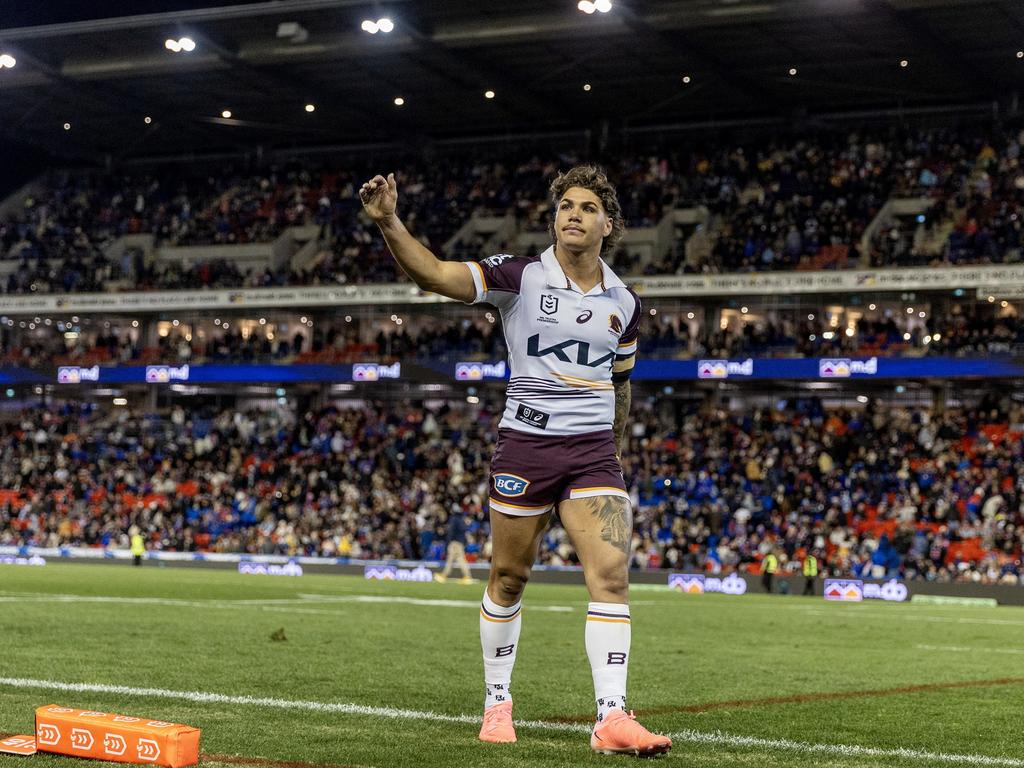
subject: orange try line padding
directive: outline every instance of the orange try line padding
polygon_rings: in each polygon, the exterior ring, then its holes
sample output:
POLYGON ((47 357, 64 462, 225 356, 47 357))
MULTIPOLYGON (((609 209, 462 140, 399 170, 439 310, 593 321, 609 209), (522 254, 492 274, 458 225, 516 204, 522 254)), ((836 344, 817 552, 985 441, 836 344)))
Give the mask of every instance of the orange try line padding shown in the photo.
POLYGON ((36 754, 35 736, 17 735, 0 740, 0 753, 28 756, 36 754))
POLYGON ((38 751, 118 762, 146 763, 174 768, 184 768, 198 763, 200 730, 188 726, 156 720, 50 705, 36 709, 35 739, 38 751))

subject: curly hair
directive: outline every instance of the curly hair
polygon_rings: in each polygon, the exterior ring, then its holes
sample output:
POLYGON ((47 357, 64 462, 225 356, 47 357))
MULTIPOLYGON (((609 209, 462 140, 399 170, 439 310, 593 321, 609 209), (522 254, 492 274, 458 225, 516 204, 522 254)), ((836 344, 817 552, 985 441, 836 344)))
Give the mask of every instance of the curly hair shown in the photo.
MULTIPOLYGON (((563 173, 559 173, 550 186, 551 201, 556 208, 564 195, 571 187, 579 187, 593 192, 599 199, 605 212, 612 224, 612 232, 602 240, 601 256, 612 252, 625 233, 625 223, 615 189, 601 168, 594 165, 578 165, 563 173)), ((556 240, 554 217, 551 218, 548 229, 552 239, 556 240)))

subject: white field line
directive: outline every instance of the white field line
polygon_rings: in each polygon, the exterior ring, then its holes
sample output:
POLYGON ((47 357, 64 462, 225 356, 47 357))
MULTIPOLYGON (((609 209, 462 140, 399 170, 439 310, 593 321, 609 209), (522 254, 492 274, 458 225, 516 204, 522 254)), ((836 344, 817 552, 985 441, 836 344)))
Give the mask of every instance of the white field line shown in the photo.
MULTIPOLYGON (((102 684, 74 683, 33 679, 0 677, 0 686, 70 692, 83 692, 184 700, 194 702, 312 711, 324 713, 358 715, 388 719, 418 720, 464 724, 477 726, 481 719, 476 715, 452 715, 434 712, 340 703, 294 700, 265 697, 237 696, 197 691, 183 691, 102 684)), ((892 749, 840 744, 822 744, 726 734, 719 731, 705 732, 685 729, 668 734, 675 741, 689 743, 846 757, 871 757, 919 760, 929 764, 947 763, 957 765, 994 766, 1008 768, 1024 768, 1024 759, 923 751, 903 748, 892 749)), ((586 734, 590 732, 589 725, 530 721, 516 721, 519 728, 586 734)))
POLYGON ((923 644, 919 644, 914 647, 921 650, 945 652, 982 653, 1007 654, 1010 655, 1024 655, 1024 649, 1008 648, 989 648, 977 647, 955 646, 940 646, 923 644))
MULTIPOLYGON (((425 607, 450 607, 479 609, 480 601, 464 600, 422 599, 397 596, 357 595, 320 597, 300 595, 304 599, 189 600, 149 597, 85 596, 68 594, 26 593, 14 594, 0 592, 0 603, 38 602, 136 604, 221 609, 225 608, 240 609, 258 609, 272 611, 317 614, 322 615, 340 615, 335 611, 310 609, 302 607, 326 603, 369 603, 388 604, 393 603, 425 607)), ((528 610, 545 612, 572 613, 575 609, 569 606, 550 605, 531 605, 528 610)))
MULTIPOLYGON (((1024 626, 1024 620, 972 618, 961 618, 950 616, 938 616, 916 615, 911 611, 888 612, 859 610, 851 613, 851 616, 869 616, 904 621, 912 620, 933 623, 947 623, 971 625, 1012 626, 1024 626)), ((810 609, 805 612, 810 615, 842 618, 838 612, 817 609, 810 609)))

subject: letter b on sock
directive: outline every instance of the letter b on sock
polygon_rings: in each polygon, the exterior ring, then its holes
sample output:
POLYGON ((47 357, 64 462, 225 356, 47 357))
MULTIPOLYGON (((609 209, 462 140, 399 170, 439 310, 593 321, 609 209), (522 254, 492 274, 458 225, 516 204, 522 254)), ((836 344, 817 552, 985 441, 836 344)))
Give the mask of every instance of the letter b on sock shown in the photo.
POLYGON ((507 657, 513 655, 515 647, 515 644, 511 644, 507 646, 501 646, 496 649, 495 658, 507 657))
POLYGON ((627 654, 619 652, 608 652, 607 665, 625 665, 627 661, 627 654))

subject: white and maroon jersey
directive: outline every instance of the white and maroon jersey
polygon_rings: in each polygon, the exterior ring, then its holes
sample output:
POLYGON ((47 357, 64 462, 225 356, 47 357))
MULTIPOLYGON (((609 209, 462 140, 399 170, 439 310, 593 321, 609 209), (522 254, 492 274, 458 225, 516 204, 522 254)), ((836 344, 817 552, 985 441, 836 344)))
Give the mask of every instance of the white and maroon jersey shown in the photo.
POLYGON ((614 381, 628 379, 637 345, 641 301, 601 260, 602 282, 586 293, 566 277, 551 247, 538 257, 526 258, 500 254, 477 262, 467 262, 477 290, 474 302, 492 303, 500 312, 509 356, 510 377, 505 411, 499 426, 532 434, 561 436, 611 430, 614 418, 614 381))

